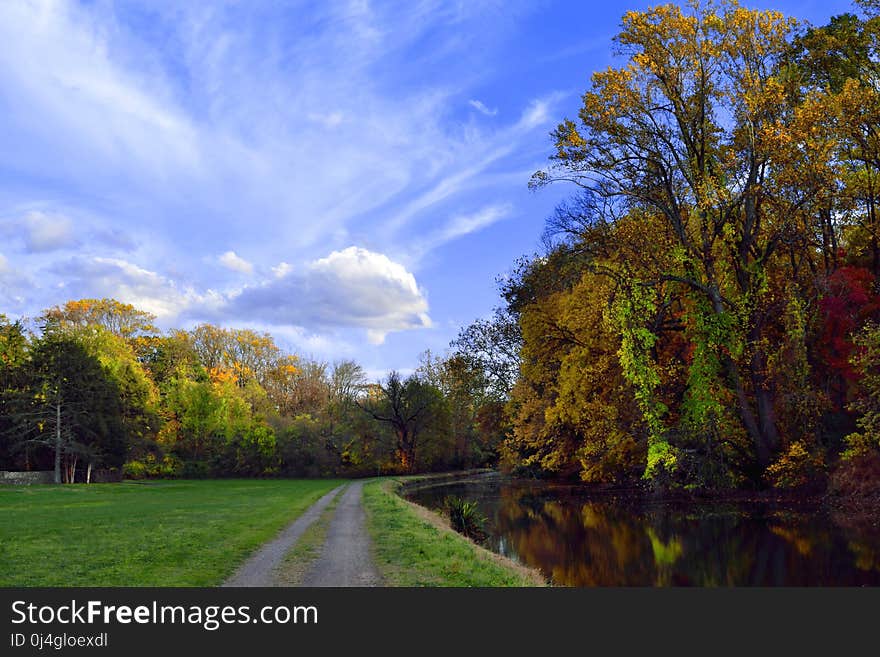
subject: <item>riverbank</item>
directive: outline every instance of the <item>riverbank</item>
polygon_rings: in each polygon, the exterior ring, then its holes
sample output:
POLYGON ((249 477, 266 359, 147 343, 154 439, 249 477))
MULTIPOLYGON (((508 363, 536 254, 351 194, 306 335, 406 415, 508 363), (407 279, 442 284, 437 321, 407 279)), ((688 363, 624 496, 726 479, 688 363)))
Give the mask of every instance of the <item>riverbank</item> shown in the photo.
POLYGON ((364 503, 367 514, 367 523, 374 545, 375 561, 387 586, 530 587, 548 585, 545 579, 537 570, 526 567, 480 546, 452 530, 443 517, 425 508, 403 499, 398 493, 402 485, 414 478, 392 478, 373 481, 364 486, 364 503))

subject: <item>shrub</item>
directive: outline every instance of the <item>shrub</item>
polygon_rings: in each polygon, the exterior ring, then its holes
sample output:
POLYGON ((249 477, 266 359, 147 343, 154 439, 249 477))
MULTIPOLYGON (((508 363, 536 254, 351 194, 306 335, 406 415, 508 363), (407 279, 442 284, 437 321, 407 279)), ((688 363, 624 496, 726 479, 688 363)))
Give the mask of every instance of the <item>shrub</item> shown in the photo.
POLYGON ((147 475, 147 466, 143 461, 137 460, 126 462, 123 466, 123 477, 127 479, 144 479, 147 475))
POLYGON ((787 489, 800 488, 820 480, 824 470, 824 463, 822 455, 811 453, 803 441, 795 441, 790 445, 788 450, 766 469, 765 476, 768 482, 774 487, 787 489))
POLYGON ((154 454, 149 454, 142 459, 130 460, 123 465, 122 473, 124 478, 129 479, 162 478, 173 478, 178 476, 183 468, 183 463, 176 455, 165 455, 159 461, 154 454))
POLYGON ((479 512, 476 502, 468 501, 450 495, 444 501, 444 509, 449 517, 452 529, 477 542, 484 542, 487 536, 485 526, 487 519, 479 512))

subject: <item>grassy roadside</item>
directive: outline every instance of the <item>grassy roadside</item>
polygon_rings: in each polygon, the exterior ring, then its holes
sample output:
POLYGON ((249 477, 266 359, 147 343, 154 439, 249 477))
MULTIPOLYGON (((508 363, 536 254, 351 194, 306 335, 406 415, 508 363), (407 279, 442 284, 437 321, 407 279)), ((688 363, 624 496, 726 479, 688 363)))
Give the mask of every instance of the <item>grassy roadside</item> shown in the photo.
POLYGON ((209 586, 221 583, 253 550, 270 539, 328 491, 343 482, 339 480, 210 480, 202 481, 166 481, 56 486, 0 487, 0 586, 209 586))
POLYGON ((276 578, 279 586, 299 586, 308 571, 321 554, 322 547, 325 543, 329 526, 344 491, 338 492, 331 502, 322 513, 320 517, 307 528, 287 554, 276 572, 276 578))
POLYGON ((443 518, 398 496, 395 491, 400 482, 396 479, 381 479, 365 484, 363 494, 368 526, 373 544, 376 565, 388 586, 427 586, 522 587, 547 585, 541 575, 477 545, 450 529, 443 518))

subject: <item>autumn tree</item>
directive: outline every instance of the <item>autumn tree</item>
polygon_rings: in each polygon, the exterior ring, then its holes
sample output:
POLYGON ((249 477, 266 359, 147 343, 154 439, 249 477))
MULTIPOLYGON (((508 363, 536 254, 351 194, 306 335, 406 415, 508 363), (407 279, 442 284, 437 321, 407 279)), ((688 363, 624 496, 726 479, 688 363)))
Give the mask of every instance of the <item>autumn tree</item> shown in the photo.
POLYGON ((781 444, 771 382, 768 378, 768 319, 778 316, 768 286, 768 270, 797 229, 803 210, 829 170, 823 141, 810 142, 808 129, 825 118, 819 103, 795 121, 799 93, 793 91, 787 68, 795 22, 774 11, 752 11, 727 1, 718 7, 693 3, 687 11, 671 4, 625 14, 616 43, 626 65, 595 73, 576 122, 567 119, 553 132, 557 150, 551 167, 534 175, 533 186, 566 180, 588 190, 602 202, 602 211, 610 222, 626 215, 660 220, 671 243, 670 258, 651 275, 634 280, 616 296, 614 313, 623 338, 621 350, 625 375, 634 386, 650 430, 646 475, 675 470, 680 456, 666 428, 664 405, 657 398, 656 364, 651 353, 658 338, 647 323, 655 309, 666 302, 666 291, 682 296, 688 305, 690 338, 701 345, 692 356, 690 382, 693 399, 709 399, 714 386, 729 387, 742 425, 750 438, 759 464, 767 466, 781 444), (801 168, 821 178, 797 187, 790 176, 801 168))
POLYGON ((154 334, 158 331, 154 324, 156 319, 155 315, 114 299, 103 298, 101 299, 83 299, 67 302, 62 306, 57 306, 45 311, 40 319, 42 324, 63 329, 76 327, 101 326, 113 334, 125 339, 154 334))
POLYGON ((440 391, 445 401, 449 415, 449 428, 453 448, 447 463, 454 468, 467 468, 494 462, 497 457, 496 453, 503 431, 499 425, 500 419, 492 422, 494 407, 501 405, 495 388, 486 371, 477 361, 459 352, 454 352, 444 356, 435 356, 429 350, 420 356, 420 364, 416 371, 417 376, 440 391))
POLYGON ((404 379, 395 371, 389 374, 384 382, 373 387, 364 398, 358 401, 358 405, 373 419, 388 426, 393 431, 395 451, 401 470, 408 473, 415 472, 423 451, 430 447, 429 439, 444 435, 447 421, 442 395, 435 387, 415 376, 404 379))

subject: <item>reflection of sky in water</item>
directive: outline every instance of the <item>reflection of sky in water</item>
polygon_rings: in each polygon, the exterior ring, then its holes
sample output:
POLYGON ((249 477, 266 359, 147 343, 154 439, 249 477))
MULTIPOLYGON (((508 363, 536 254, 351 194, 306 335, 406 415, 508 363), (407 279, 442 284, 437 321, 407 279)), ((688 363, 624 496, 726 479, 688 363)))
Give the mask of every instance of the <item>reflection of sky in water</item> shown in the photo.
POLYGON ((580 486, 509 481, 493 476, 412 491, 410 500, 438 509, 447 495, 476 501, 488 519, 488 548, 540 569, 558 585, 587 586, 880 586, 880 530, 870 522, 859 524, 857 517, 833 516, 821 509, 768 504, 707 502, 698 505, 627 499, 622 495, 587 495, 580 486))

